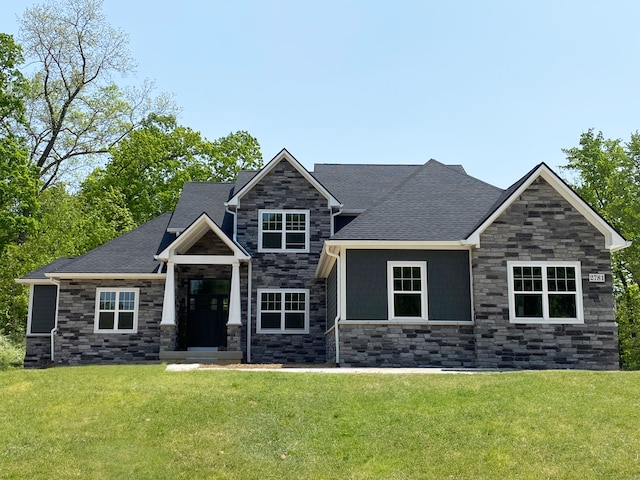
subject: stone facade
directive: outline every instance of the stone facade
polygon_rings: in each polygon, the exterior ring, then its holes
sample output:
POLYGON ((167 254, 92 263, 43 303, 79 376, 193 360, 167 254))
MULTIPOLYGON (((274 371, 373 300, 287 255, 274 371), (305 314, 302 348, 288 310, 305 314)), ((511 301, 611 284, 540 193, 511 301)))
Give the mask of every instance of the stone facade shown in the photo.
POLYGON ((475 312, 476 366, 492 368, 566 368, 615 369, 619 368, 617 328, 614 318, 610 253, 606 249, 603 235, 593 226, 543 179, 539 178, 481 235, 481 247, 475 251, 473 258, 473 277, 475 312), (584 324, 514 324, 509 321, 507 266, 508 260, 535 261, 581 261, 584 324), (589 283, 589 273, 605 273, 605 283, 589 283))
POLYGON ((24 368, 43 368, 49 366, 51 363, 51 338, 49 335, 45 336, 39 335, 38 336, 32 335, 28 335, 26 339, 26 351, 24 361, 24 368))
POLYGON ((330 212, 326 198, 312 185, 286 160, 282 160, 253 187, 240 201, 240 206, 237 210, 237 239, 252 257, 252 277, 251 360, 255 363, 293 363, 323 363, 326 358, 325 334, 326 330, 325 281, 314 277, 323 243, 330 235, 330 212), (263 288, 309 288, 309 334, 256 334, 258 302, 257 290, 263 288), (309 253, 293 252, 258 252, 258 238, 259 232, 258 209, 309 209, 309 253))
POLYGON ((475 343, 474 326, 446 325, 423 325, 415 326, 404 324, 354 323, 340 324, 339 331, 340 353, 340 366, 349 367, 455 367, 475 367, 475 343))
POLYGON ((164 278, 156 280, 64 280, 60 282, 57 332, 54 341, 55 365, 70 365, 114 363, 127 363, 158 360, 161 340, 160 324, 164 290, 164 278), (138 313, 138 326, 137 333, 94 333, 96 298, 96 288, 139 288, 138 313))

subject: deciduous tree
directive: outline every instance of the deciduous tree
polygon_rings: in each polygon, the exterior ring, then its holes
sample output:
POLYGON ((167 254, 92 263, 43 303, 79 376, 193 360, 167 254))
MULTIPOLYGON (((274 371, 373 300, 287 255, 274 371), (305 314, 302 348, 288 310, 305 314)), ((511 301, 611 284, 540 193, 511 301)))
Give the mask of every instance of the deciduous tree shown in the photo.
POLYGON ((567 157, 568 163, 565 168, 573 174, 573 183, 578 193, 629 240, 633 242, 631 246, 612 255, 614 282, 616 296, 616 318, 619 325, 620 351, 623 364, 630 368, 640 368, 640 291, 638 286, 640 281, 640 134, 636 131, 627 142, 620 139, 606 139, 602 132, 587 131, 581 135, 579 146, 563 150, 567 157))

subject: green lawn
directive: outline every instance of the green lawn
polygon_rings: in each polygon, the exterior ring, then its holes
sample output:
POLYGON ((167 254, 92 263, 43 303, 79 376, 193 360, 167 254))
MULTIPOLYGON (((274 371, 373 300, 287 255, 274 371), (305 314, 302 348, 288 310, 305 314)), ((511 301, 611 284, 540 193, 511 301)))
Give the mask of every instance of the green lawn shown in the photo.
POLYGON ((526 372, 467 375, 407 375, 299 373, 209 370, 189 372, 164 372, 164 366, 145 366, 57 368, 37 371, 12 370, 0 372, 0 478, 38 479, 174 478, 295 479, 515 478, 640 479, 640 372, 526 372))

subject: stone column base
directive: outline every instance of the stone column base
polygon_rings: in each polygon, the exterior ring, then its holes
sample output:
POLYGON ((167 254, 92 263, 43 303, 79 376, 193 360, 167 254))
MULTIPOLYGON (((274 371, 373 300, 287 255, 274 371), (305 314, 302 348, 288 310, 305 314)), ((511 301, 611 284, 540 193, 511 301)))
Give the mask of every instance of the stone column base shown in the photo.
POLYGON ((227 325, 227 351, 241 351, 241 342, 240 344, 241 336, 241 325, 227 325))
POLYGON ((175 351, 177 346, 176 339, 177 339, 176 332, 177 334, 176 325, 160 325, 161 334, 160 343, 160 351, 175 351))

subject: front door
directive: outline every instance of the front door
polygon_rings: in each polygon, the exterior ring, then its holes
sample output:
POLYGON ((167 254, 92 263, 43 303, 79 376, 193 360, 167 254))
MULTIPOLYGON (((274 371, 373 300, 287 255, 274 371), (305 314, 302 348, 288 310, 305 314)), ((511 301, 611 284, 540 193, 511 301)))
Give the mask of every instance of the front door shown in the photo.
POLYGON ((187 322, 188 326, 188 347, 227 347, 227 340, 226 326, 228 319, 230 284, 230 280, 210 279, 191 279, 189 283, 188 308, 187 322))

